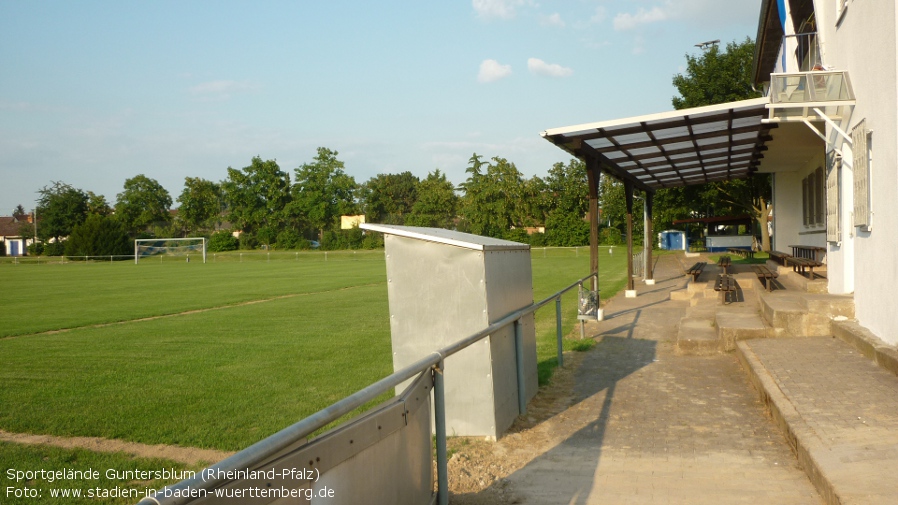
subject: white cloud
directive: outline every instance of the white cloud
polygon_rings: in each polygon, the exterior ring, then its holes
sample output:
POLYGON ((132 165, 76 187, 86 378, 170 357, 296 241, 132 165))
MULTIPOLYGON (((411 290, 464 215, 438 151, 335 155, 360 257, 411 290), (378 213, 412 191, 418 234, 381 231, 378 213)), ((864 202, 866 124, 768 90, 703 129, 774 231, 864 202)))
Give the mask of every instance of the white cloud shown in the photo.
POLYGON ((516 14, 515 9, 524 3, 524 0, 472 0, 472 5, 478 16, 485 19, 495 18, 506 19, 510 19, 514 18, 516 14))
POLYGON ((529 58, 527 62, 528 70, 534 74, 552 77, 567 77, 573 74, 573 69, 556 64, 549 64, 538 58, 529 58))
POLYGON ((496 81, 506 77, 512 73, 511 65, 504 65, 493 59, 486 59, 480 65, 477 80, 482 83, 488 83, 496 81))
POLYGON ((565 23, 562 19, 559 13, 554 13, 548 16, 541 16, 541 24, 548 26, 553 26, 562 28, 565 27, 565 23))
POLYGON ((625 13, 620 13, 616 15, 613 21, 613 26, 616 31, 621 31, 630 30, 642 25, 649 24, 665 20, 671 17, 668 11, 657 6, 647 10, 640 7, 635 14, 625 13))
POLYGON ((205 99, 214 100, 225 100, 230 98, 233 94, 242 92, 251 91, 258 87, 250 82, 244 81, 218 80, 198 84, 189 88, 190 93, 195 96, 205 99))
POLYGON ((590 23, 600 23, 607 18, 607 12, 605 6, 597 6, 594 13, 590 19, 590 23))

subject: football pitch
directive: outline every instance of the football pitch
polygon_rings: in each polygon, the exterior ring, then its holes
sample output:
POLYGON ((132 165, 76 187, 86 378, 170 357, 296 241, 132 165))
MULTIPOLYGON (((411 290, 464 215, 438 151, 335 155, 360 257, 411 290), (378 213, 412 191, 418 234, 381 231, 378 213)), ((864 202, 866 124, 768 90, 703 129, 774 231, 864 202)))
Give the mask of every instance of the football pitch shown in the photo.
MULTIPOLYGON (((3 289, 0 300, 0 430, 65 437, 81 436, 234 451, 241 449, 392 373, 385 260, 382 251, 332 253, 248 253, 210 256, 209 262, 156 261, 49 264, 0 264, 3 289)), ((542 300, 588 273, 588 249, 549 249, 532 250, 534 300, 542 300)), ((541 382, 547 381, 555 364, 555 320, 554 303, 535 314, 541 382)), ((603 298, 621 289, 626 278, 625 249, 617 248, 610 256, 605 248, 599 265, 603 298)), ((563 300, 565 347, 577 347, 576 294, 573 290, 563 300)), ((0 444, 0 469, 12 467, 25 450, 12 444, 0 444)))

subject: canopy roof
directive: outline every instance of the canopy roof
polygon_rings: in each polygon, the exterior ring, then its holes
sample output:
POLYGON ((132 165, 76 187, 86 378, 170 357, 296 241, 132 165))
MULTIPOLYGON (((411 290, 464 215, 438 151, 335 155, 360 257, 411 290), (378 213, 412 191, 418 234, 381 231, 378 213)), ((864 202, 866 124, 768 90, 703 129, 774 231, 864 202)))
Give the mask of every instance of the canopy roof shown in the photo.
POLYGON ((744 178, 757 169, 766 147, 764 143, 772 140, 768 132, 778 125, 761 123, 769 115, 765 107, 769 102, 768 98, 753 99, 655 114, 552 129, 542 132, 542 136, 575 156, 596 161, 603 169, 619 179, 631 182, 637 188, 644 191, 653 191, 660 188, 685 186, 723 180, 744 178))

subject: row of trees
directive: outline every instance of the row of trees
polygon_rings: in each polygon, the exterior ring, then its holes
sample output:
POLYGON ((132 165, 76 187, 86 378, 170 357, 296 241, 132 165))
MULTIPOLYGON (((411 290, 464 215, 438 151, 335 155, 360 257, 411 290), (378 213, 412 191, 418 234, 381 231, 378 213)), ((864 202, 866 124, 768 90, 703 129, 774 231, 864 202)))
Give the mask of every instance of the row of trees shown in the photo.
MULTIPOLYGON (((149 237, 209 236, 221 229, 241 231, 239 247, 305 248, 315 239, 326 249, 379 246, 379 241, 356 230, 340 230, 340 215, 365 214, 368 222, 448 228, 539 245, 572 246, 588 243, 588 191, 585 167, 579 159, 553 165, 545 177, 525 178, 512 161, 497 156, 487 160, 475 153, 469 158, 466 180, 456 188, 438 168, 421 179, 411 173, 380 174, 360 185, 346 170, 336 151, 321 147, 312 161, 294 169, 292 177, 274 161, 256 157, 243 169, 227 168, 226 178, 219 182, 188 176, 178 198, 178 213, 172 213, 173 198, 158 182, 141 174, 127 180, 112 205, 104 197, 57 181, 39 190, 37 237, 50 254, 118 254, 108 248, 128 250, 128 238, 149 237), (526 228, 545 226, 546 233, 527 234, 526 228)), ((655 230, 669 229, 673 220, 690 217, 751 213, 763 225, 761 234, 767 247, 766 221, 769 208, 770 183, 764 176, 745 181, 733 181, 657 191, 655 198, 655 230)), ((715 46, 698 57, 687 56, 687 73, 673 77, 680 95, 673 100, 675 108, 692 107, 751 97, 750 66, 753 44, 749 39, 740 44, 730 43, 724 53, 715 46)), ((623 239, 625 212, 623 185, 606 176, 600 181, 601 237, 604 243, 617 243, 623 239)), ((641 212, 635 214, 634 239, 642 241, 641 212)), ((218 243, 231 248, 235 243, 220 232, 218 243)), ((23 226, 22 234, 27 237, 34 233, 30 226, 23 226)))

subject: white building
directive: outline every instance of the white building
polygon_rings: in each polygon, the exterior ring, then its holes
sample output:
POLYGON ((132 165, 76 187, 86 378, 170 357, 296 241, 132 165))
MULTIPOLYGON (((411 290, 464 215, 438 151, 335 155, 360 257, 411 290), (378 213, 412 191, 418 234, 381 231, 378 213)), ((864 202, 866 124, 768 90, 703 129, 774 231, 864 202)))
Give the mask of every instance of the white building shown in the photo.
POLYGON ((860 323, 886 342, 898 344, 898 319, 892 311, 891 289, 898 284, 898 129, 898 37, 898 18, 895 1, 803 0, 763 0, 760 18, 753 74, 756 86, 767 91, 775 118, 784 118, 779 128, 772 130, 771 151, 781 154, 759 165, 760 171, 773 173, 774 227, 773 248, 782 251, 795 244, 825 247, 829 293, 838 294, 854 293, 856 316, 860 323), (817 138, 801 135, 795 143, 788 138, 797 126, 813 134, 812 125, 823 133, 817 138))
MULTIPOLYGON (((590 206, 595 206, 598 175, 601 170, 625 182, 628 212, 632 216, 633 191, 645 191, 646 216, 651 216, 652 196, 657 189, 747 177, 754 172, 773 173, 773 250, 794 254, 798 245, 827 265, 827 290, 833 294, 854 294, 857 321, 887 343, 898 344, 898 319, 892 311, 891 288, 898 286, 898 86, 898 17, 895 0, 762 0, 753 73, 755 87, 765 93, 763 98, 552 129, 543 132, 543 137, 585 161, 590 183, 590 206)), ((592 268, 597 268, 596 222, 592 222, 592 268)), ((632 279, 627 288, 635 295, 632 279)))

